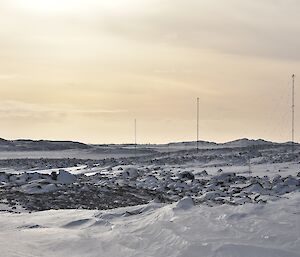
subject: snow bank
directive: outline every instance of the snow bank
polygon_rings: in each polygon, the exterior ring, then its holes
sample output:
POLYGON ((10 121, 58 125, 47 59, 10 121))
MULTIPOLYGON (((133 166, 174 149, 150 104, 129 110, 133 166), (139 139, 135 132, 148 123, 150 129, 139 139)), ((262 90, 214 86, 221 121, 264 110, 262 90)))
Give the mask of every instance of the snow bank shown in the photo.
POLYGON ((175 210, 186 210, 190 209, 194 206, 194 202, 192 198, 190 197, 185 197, 179 201, 178 202, 176 205, 175 210))
POLYGON ((93 257, 120 257, 147 256, 163 257, 167 256, 174 257, 242 257, 300 257, 300 247, 299 241, 300 231, 300 193, 287 194, 287 198, 264 205, 260 204, 248 204, 241 206, 235 206, 223 205, 214 207, 202 206, 193 206, 191 198, 185 198, 179 202, 169 205, 150 203, 149 205, 123 208, 107 211, 67 210, 38 212, 30 214, 16 214, 4 213, 0 214, 0 239, 1 255, 8 257, 19 256, 93 257), (182 211, 175 211, 178 207, 182 211))

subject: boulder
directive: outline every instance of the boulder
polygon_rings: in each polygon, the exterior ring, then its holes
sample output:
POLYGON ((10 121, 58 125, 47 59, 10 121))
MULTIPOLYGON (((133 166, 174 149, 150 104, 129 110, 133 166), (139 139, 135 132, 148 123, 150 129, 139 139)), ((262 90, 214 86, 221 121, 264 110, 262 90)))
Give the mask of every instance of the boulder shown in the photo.
POLYGON ((195 178, 194 174, 192 172, 186 171, 182 171, 184 172, 180 172, 178 175, 179 178, 183 180, 194 180, 195 178))
POLYGON ((64 170, 59 170, 59 173, 57 177, 57 182, 63 184, 71 184, 75 182, 76 180, 76 176, 64 170))
POLYGON ((136 179, 139 175, 138 169, 131 167, 133 168, 128 168, 123 172, 122 173, 122 177, 125 179, 136 179))

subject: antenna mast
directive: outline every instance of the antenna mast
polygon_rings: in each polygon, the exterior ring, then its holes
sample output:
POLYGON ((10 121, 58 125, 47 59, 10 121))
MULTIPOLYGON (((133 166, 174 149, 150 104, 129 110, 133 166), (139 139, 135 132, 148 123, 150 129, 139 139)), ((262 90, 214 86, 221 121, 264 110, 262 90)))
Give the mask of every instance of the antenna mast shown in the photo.
POLYGON ((199 149, 199 96, 197 99, 197 153, 199 149))
POLYGON ((294 139, 295 131, 295 74, 293 74, 292 77, 292 150, 294 153, 295 143, 295 137, 294 139))
POLYGON ((137 125, 136 127, 137 122, 135 118, 134 120, 134 139, 135 151, 135 155, 136 157, 137 143, 137 125))

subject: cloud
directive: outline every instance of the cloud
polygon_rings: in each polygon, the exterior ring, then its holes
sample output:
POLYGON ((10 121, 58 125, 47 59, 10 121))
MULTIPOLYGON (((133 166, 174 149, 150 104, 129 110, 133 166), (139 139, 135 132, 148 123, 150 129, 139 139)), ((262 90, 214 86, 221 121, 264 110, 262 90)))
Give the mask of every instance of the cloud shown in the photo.
POLYGON ((110 115, 114 115, 126 112, 126 110, 114 110, 92 109, 78 109, 68 105, 62 105, 58 106, 37 104, 32 103, 28 103, 16 101, 2 101, 0 104, 0 117, 5 118, 28 119, 41 121, 58 120, 66 118, 68 116, 83 116, 88 117, 110 115))
POLYGON ((110 35, 115 40, 124 39, 143 44, 151 50, 155 44, 186 48, 196 51, 209 49, 220 53, 268 58, 300 60, 300 54, 299 47, 300 43, 298 15, 300 11, 300 2, 296 0, 247 0, 243 1, 237 0, 150 0, 106 0, 100 1, 92 0, 76 1, 76 5, 81 7, 64 13, 43 15, 29 12, 30 8, 18 8, 9 1, 4 1, 1 6, 6 12, 2 13, 5 20, 2 34, 16 42, 32 40, 32 44, 39 44, 61 45, 65 43, 70 46, 74 44, 82 45, 91 44, 94 49, 103 44, 104 38, 110 35), (9 31, 9 24, 13 29, 9 31))
POLYGON ((197 0, 190 0, 184 1, 180 0, 164 1, 155 0, 146 2, 144 1, 132 9, 139 11, 124 12, 112 11, 105 15, 105 22, 102 22, 104 28, 109 33, 147 44, 162 44, 181 47, 190 48, 194 50, 205 49, 211 49, 217 52, 228 54, 255 56, 266 58, 291 59, 300 60, 300 50, 299 52, 300 39, 299 35, 300 29, 300 24, 297 17, 300 10, 300 6, 299 1, 293 0, 288 1, 250 0, 245 1, 229 0, 205 0, 201 1, 197 0))
POLYGON ((0 74, 0 80, 8 80, 18 78, 20 77, 16 74, 0 74))

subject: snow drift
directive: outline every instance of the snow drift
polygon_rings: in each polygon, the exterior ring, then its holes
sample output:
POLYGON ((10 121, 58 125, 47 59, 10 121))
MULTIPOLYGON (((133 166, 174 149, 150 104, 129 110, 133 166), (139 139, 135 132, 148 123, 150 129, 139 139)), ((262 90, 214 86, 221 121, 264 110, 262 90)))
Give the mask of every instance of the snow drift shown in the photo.
POLYGON ((191 199, 187 198, 178 203, 167 205, 152 202, 147 205, 122 208, 106 211, 68 210, 38 212, 30 214, 17 214, 5 213, 0 216, 0 240, 1 254, 6 257, 21 256, 55 256, 90 257, 94 256, 105 257, 131 256, 160 257, 170 256, 175 257, 259 257, 300 257, 300 251, 300 193, 287 194, 287 198, 266 204, 248 204, 241 206, 222 205, 213 207, 203 206, 193 206, 191 199))

